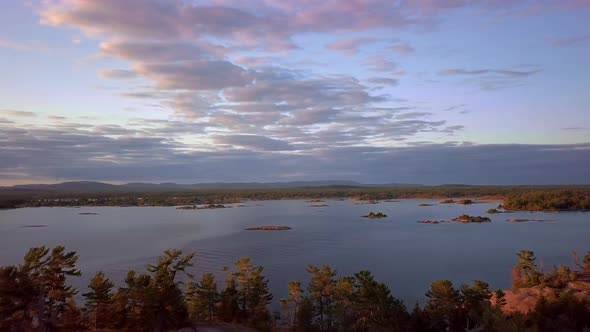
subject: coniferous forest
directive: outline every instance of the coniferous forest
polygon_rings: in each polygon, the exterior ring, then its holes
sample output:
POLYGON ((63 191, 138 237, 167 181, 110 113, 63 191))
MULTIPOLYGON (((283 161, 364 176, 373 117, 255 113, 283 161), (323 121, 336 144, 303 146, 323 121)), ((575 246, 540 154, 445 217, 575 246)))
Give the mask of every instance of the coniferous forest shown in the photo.
POLYGON ((425 292, 426 302, 409 307, 397 298, 389 287, 375 279, 369 270, 346 276, 339 275, 331 266, 308 266, 309 279, 307 286, 296 280, 288 283, 286 297, 277 300, 270 292, 263 267, 254 265, 247 257, 238 259, 232 268, 226 268, 225 280, 217 280, 210 272, 197 277, 189 273, 195 257, 194 253, 185 254, 179 250, 167 250, 154 262, 147 265, 145 271, 128 271, 123 285, 118 287, 102 272, 97 272, 91 279, 86 290, 77 290, 68 285, 68 279, 80 276, 82 272, 76 267, 79 256, 61 246, 51 249, 44 247, 30 248, 20 265, 0 267, 0 331, 167 331, 185 328, 193 330, 197 324, 213 324, 217 322, 228 322, 262 331, 587 331, 590 326, 590 308, 588 298, 579 295, 590 290, 590 251, 582 258, 573 253, 574 269, 562 264, 547 272, 536 266, 534 252, 524 250, 517 253, 512 276, 513 291, 543 289, 534 305, 524 312, 506 310, 509 304, 504 291, 491 289, 485 281, 476 280, 469 285, 454 286, 450 280, 435 280, 425 292), (569 291, 575 286, 579 293, 569 291))

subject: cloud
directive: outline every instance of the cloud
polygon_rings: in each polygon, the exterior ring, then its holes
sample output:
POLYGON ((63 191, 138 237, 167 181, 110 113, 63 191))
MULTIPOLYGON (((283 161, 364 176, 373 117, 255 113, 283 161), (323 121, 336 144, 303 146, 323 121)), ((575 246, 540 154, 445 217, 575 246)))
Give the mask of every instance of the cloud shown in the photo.
POLYGON ((399 83, 400 82, 396 79, 380 77, 375 77, 367 80, 369 83, 376 84, 393 86, 397 86, 399 83))
POLYGON ((102 78, 117 79, 130 79, 135 78, 138 76, 137 75, 134 71, 121 69, 110 69, 106 70, 102 70, 98 72, 98 76, 102 78))
POLYGON ((444 75, 448 76, 457 75, 477 75, 494 74, 507 77, 527 77, 537 73, 541 71, 540 69, 531 70, 527 71, 507 70, 503 69, 478 69, 474 70, 462 69, 446 69, 439 71, 439 75, 444 75))
POLYGON ((295 149, 292 145, 285 141, 263 136, 255 135, 226 135, 222 136, 214 136, 213 139, 215 143, 241 147, 255 151, 286 151, 295 149))
MULTIPOLYGON (((22 178, 59 180, 82 179, 109 181, 181 181, 186 182, 239 181, 280 181, 310 179, 348 179, 371 183, 402 182, 431 184, 454 183, 483 184, 579 184, 580 179, 590 179, 590 171, 586 165, 590 164, 590 144, 544 145, 528 145, 510 144, 486 145, 455 143, 432 144, 427 142, 405 147, 384 147, 350 146, 325 148, 321 147, 294 153, 295 147, 282 139, 256 135, 215 136, 218 148, 210 149, 200 143, 188 144, 157 134, 147 127, 141 130, 118 127, 94 127, 89 130, 76 129, 77 123, 72 126, 14 128, 6 126, 0 127, 0 154, 4 157, 0 167, 0 174, 21 174, 22 178), (226 151, 218 149, 228 144, 226 151), (246 149, 234 149, 238 146, 246 149)), ((152 127, 173 129, 178 125, 190 130, 185 123, 153 122, 152 127)))
POLYGON ((372 71, 381 72, 388 71, 392 71, 397 68, 397 63, 382 56, 372 56, 364 60, 364 64, 367 69, 372 71))
POLYGON ((233 58, 233 62, 236 63, 249 67, 258 67, 267 64, 272 63, 272 62, 277 59, 275 57, 265 56, 237 56, 233 58))
POLYGON ((0 110, 0 115, 8 116, 13 117, 36 117, 37 115, 36 113, 28 111, 17 110, 1 109, 0 110))
POLYGON ((542 68, 535 66, 525 66, 529 69, 516 70, 512 69, 467 69, 457 68, 445 69, 438 71, 438 76, 461 77, 466 78, 465 83, 472 84, 474 83, 478 85, 484 90, 494 90, 522 84, 525 79, 538 73, 542 72, 542 68))
POLYGON ((180 61, 185 61, 208 60, 213 58, 215 54, 212 51, 222 52, 220 47, 214 49, 211 45, 207 48, 193 43, 181 42, 157 41, 159 42, 150 41, 152 42, 105 42, 100 44, 100 52, 102 55, 111 56, 135 62, 148 63, 164 63, 180 61))
MULTIPOLYGON (((424 117, 432 115, 432 113, 428 112, 410 112, 406 113, 400 114, 396 116, 396 119, 410 119, 424 117)), ((446 127, 449 128, 453 128, 451 127, 446 127)))
POLYGON ((157 88, 164 89, 192 90, 217 90, 229 87, 245 85, 249 83, 253 80, 253 76, 246 70, 227 61, 193 61, 189 62, 149 64, 138 64, 134 66, 134 69, 140 76, 148 78, 154 81, 157 88))
POLYGON ((456 105, 450 106, 442 110, 445 112, 448 112, 460 109, 461 108, 463 108, 467 106, 466 104, 460 104, 456 105))
POLYGON ((343 39, 332 42, 325 45, 327 49, 339 51, 345 54, 350 55, 355 55, 358 51, 359 47, 372 43, 379 41, 380 40, 376 38, 364 37, 366 38, 361 38, 343 39))
POLYGON ((400 55, 409 55, 414 53, 416 51, 415 50, 412 46, 407 43, 397 43, 399 44, 394 44, 391 48, 394 52, 400 55))
POLYGON ((50 48, 46 44, 35 42, 15 41, 15 40, 0 38, 0 48, 2 48, 25 51, 30 50, 47 50, 50 48))
POLYGON ((549 44, 553 47, 563 47, 575 45, 584 43, 590 41, 590 34, 586 34, 584 35, 580 35, 576 36, 557 39, 552 40, 549 44))
MULTIPOLYGON (((0 152, 9 162, 0 164, 0 173, 20 172, 36 178, 43 177, 66 179, 81 178, 111 180, 166 180, 217 181, 222 178, 231 181, 284 179, 287 174, 304 174, 306 178, 326 178, 343 175, 371 182, 387 182, 396 180, 421 183, 516 181, 504 172, 523 175, 524 181, 543 178, 538 174, 524 174, 524 168, 535 165, 520 158, 531 157, 550 175, 546 180, 570 181, 569 175, 557 175, 550 167, 562 165, 554 160, 539 160, 543 146, 469 146, 457 143, 439 144, 424 143, 426 139, 447 136, 464 129, 462 125, 426 111, 435 107, 381 94, 380 86, 395 86, 399 82, 392 76, 404 74, 394 60, 399 56, 415 53, 411 44, 398 40, 377 38, 382 31, 393 34, 436 29, 446 12, 458 9, 485 16, 496 16, 516 7, 520 12, 531 8, 531 1, 428 0, 404 1, 374 0, 350 1, 212 0, 208 1, 160 0, 53 0, 42 1, 38 11, 44 23, 71 28, 80 34, 99 43, 99 58, 126 62, 118 69, 102 69, 97 75, 106 78, 142 78, 129 83, 140 83, 114 92, 132 101, 163 109, 162 118, 172 113, 171 120, 134 119, 126 126, 71 123, 64 119, 46 127, 20 126, 0 121, 0 152), (323 37, 338 35, 324 48, 354 55, 364 46, 385 42, 388 56, 372 55, 360 60, 366 75, 363 80, 347 75, 329 75, 313 65, 325 67, 331 65, 311 52, 298 52, 300 37, 311 35, 323 37), (63 165, 63 160, 72 160, 71 165, 63 165), (473 160, 482 160, 481 164, 471 165, 473 160)), ((520 84, 542 70, 536 67, 482 68, 444 68, 438 75, 486 89, 492 89, 520 84)), ((562 146, 563 150, 550 152, 551 157, 564 157, 563 162, 572 161, 573 146, 562 146)), ((576 0, 560 2, 542 2, 543 9, 580 6, 576 0)), ((571 164, 568 169, 578 175, 586 174, 571 164)), ((462 113, 463 104, 455 108, 462 113)))

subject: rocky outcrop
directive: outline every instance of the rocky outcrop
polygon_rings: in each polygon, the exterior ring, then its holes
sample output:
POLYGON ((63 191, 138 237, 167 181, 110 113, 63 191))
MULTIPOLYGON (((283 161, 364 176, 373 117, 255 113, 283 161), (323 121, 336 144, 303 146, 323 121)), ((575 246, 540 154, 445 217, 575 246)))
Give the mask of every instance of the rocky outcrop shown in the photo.
POLYGON ((266 225, 264 226, 259 226, 246 228, 245 230, 255 230, 270 231, 274 231, 289 230, 293 228, 286 226, 266 225))
MULTIPOLYGON (((539 299, 543 297, 547 299, 557 298, 566 294, 571 296, 590 305, 590 282, 586 281, 576 281, 572 282, 569 282, 565 288, 555 288, 539 286, 518 289, 504 290, 505 295, 504 299, 506 303, 503 307, 503 311, 506 313, 518 312, 527 313, 534 309, 539 299)), ((495 295, 492 299, 492 304, 496 303, 495 295)))

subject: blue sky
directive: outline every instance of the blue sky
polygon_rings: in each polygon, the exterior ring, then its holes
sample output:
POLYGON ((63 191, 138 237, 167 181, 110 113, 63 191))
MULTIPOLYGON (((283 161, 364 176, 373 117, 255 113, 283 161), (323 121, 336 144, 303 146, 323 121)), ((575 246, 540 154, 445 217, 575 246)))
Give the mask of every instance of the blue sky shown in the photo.
POLYGON ((365 0, 291 1, 269 0, 213 0, 209 1, 141 0, 118 1, 64 0, 28 1, 6 0, 0 6, 0 185, 71 180, 208 182, 217 181, 280 181, 320 179, 345 179, 369 182, 508 184, 588 183, 590 159, 590 65, 590 0, 538 1, 514 0, 495 1, 429 0, 405 1, 365 0))

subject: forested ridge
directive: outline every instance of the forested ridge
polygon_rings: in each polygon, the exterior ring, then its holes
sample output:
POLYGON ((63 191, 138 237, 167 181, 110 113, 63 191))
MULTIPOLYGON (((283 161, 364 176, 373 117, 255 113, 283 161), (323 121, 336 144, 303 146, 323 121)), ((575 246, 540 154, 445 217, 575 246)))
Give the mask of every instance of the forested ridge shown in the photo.
POLYGON ((308 267, 309 281, 306 286, 298 281, 289 281, 285 298, 277 299, 270 293, 263 267, 254 265, 249 258, 240 258, 226 272, 225 280, 219 281, 209 272, 197 278, 189 272, 194 263, 195 253, 185 254, 178 250, 168 250, 142 272, 129 271, 122 286, 118 288, 103 272, 97 272, 91 279, 87 289, 82 294, 67 284, 67 279, 80 276, 82 272, 76 267, 79 256, 60 246, 51 249, 40 247, 29 249, 22 264, 0 267, 0 331, 162 331, 194 327, 197 322, 230 322, 264 331, 586 331, 590 326, 590 309, 588 299, 575 296, 566 289, 574 283, 579 287, 590 287, 590 252, 580 259, 574 254, 574 269, 562 264, 546 272, 536 266, 534 253, 524 250, 518 253, 512 276, 513 290, 546 287, 551 289, 550 295, 540 297, 528 312, 506 311, 505 291, 491 289, 486 282, 477 280, 457 288, 449 280, 434 280, 425 294, 426 303, 409 307, 395 297, 388 286, 376 280, 370 271, 361 271, 352 275, 341 276, 329 265, 308 267), (281 309, 272 313, 269 308, 273 302, 281 309))

